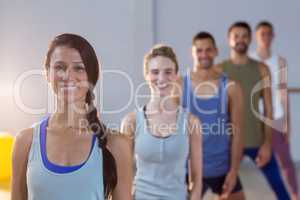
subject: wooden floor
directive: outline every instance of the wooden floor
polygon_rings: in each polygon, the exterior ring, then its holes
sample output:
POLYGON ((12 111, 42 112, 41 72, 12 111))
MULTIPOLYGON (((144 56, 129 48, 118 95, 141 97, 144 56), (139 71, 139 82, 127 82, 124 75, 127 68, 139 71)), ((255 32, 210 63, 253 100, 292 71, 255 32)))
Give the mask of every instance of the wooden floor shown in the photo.
MULTIPOLYGON (((249 163, 241 165, 240 175, 246 195, 247 199, 252 200, 262 199, 265 200, 274 200, 276 199, 274 195, 272 193, 264 178, 260 173, 253 165, 249 165, 249 163)), ((9 200, 10 196, 9 191, 2 186, 2 191, 0 186, 0 200, 9 200)), ((205 196, 204 200, 211 200, 213 195, 209 193, 205 196)), ((297 167, 298 177, 299 182, 300 180, 300 166, 297 167)))

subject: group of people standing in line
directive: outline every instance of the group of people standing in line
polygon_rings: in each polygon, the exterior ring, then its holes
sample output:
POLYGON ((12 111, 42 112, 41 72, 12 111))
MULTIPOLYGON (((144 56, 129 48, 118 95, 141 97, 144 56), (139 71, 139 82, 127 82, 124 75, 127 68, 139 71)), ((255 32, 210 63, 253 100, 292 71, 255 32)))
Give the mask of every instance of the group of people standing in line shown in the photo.
POLYGON ((213 63, 219 52, 214 37, 209 32, 200 32, 195 35, 192 41, 193 66, 183 76, 179 75, 179 67, 176 55, 171 47, 164 45, 156 45, 144 56, 144 77, 150 88, 150 99, 144 106, 126 115, 122 121, 120 133, 108 129, 99 118, 97 109, 93 103, 94 97, 93 90, 97 82, 100 71, 96 54, 91 45, 81 36, 70 34, 58 35, 50 44, 45 61, 45 76, 56 96, 56 111, 31 127, 23 130, 16 136, 13 153, 12 200, 64 200, 68 199, 81 200, 100 200, 104 199, 123 200, 200 200, 209 189, 220 199, 241 200, 246 199, 241 181, 238 174, 240 162, 245 156, 249 157, 262 172, 278 200, 298 200, 298 195, 296 175, 289 148, 289 116, 286 73, 287 67, 285 59, 271 52, 271 46, 275 31, 271 23, 262 20, 256 27, 257 50, 248 55, 252 32, 250 27, 246 22, 240 21, 232 24, 228 31, 228 41, 230 49, 230 58, 218 64, 213 63), (87 121, 86 125, 82 126, 81 120, 87 121), (286 179, 286 185, 281 176, 281 172, 286 179))

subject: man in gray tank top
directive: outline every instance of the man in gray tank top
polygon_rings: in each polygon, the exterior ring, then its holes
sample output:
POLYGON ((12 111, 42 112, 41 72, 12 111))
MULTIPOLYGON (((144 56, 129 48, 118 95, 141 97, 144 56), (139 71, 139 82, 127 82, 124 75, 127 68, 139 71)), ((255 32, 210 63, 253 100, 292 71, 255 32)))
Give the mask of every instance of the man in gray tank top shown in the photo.
POLYGON ((244 155, 247 156, 260 168, 273 190, 279 200, 288 200, 290 199, 284 185, 278 169, 278 165, 272 151, 272 134, 271 130, 272 116, 272 110, 271 81, 271 75, 267 66, 259 62, 248 57, 247 53, 251 40, 251 29, 248 23, 240 21, 230 26, 228 33, 228 38, 230 49, 230 59, 223 61, 220 65, 222 70, 230 77, 240 82, 243 92, 244 98, 244 126, 243 131, 245 134, 245 146, 244 155), (263 115, 261 116, 258 110, 258 104, 260 99, 262 99, 264 107, 263 115))

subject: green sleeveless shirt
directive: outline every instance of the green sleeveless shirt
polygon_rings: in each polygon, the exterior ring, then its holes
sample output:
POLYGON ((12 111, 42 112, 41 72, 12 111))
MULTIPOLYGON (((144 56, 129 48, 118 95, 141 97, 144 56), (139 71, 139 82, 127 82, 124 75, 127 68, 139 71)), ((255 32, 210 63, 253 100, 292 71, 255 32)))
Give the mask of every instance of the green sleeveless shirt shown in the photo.
POLYGON ((244 127, 243 132, 245 141, 244 142, 246 148, 251 147, 258 147, 262 144, 264 139, 263 126, 262 122, 259 118, 255 116, 255 112, 258 113, 258 107, 259 101, 262 96, 261 89, 257 92, 253 93, 253 89, 259 86, 261 79, 261 75, 259 69, 259 62, 249 58, 249 62, 247 64, 239 65, 233 64, 230 60, 226 60, 221 63, 221 66, 226 74, 227 74, 229 78, 235 80, 240 83, 242 89, 244 100, 243 98, 244 104, 244 111, 243 115, 244 119, 244 127), (250 101, 252 97, 252 102, 250 101))

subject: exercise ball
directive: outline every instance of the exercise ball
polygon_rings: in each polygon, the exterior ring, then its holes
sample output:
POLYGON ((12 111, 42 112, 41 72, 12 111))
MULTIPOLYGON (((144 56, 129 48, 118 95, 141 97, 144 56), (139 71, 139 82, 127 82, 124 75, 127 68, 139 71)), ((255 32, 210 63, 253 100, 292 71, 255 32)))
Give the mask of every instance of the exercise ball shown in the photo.
POLYGON ((13 140, 15 138, 11 135, 6 133, 0 133, 0 183, 5 183, 10 180, 11 174, 11 168, 12 154, 12 150, 13 140))

